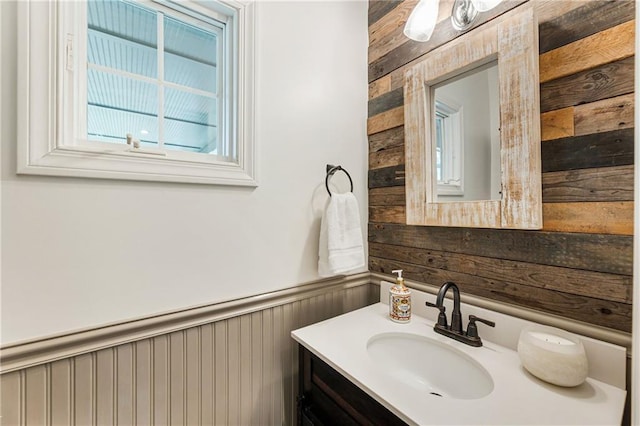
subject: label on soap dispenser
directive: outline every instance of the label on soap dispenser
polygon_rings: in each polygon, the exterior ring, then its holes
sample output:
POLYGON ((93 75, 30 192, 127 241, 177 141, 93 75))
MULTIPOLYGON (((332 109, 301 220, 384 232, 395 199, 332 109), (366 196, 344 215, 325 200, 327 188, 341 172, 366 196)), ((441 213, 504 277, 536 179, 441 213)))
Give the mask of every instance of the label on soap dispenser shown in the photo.
POLYGON ((411 315, 411 296, 409 291, 392 291, 396 289, 392 289, 390 293, 389 305, 390 307, 390 317, 393 321, 400 322, 409 322, 411 315))

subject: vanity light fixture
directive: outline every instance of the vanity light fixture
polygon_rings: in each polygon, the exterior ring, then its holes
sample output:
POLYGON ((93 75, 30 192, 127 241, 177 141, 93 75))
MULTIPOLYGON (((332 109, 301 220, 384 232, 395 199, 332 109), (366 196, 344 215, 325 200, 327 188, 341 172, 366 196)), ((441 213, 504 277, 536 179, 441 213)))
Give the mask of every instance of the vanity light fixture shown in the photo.
POLYGON ((454 28, 459 31, 465 30, 469 28, 472 24, 478 12, 474 4, 471 0, 455 0, 454 5, 452 9, 451 19, 451 23, 454 28))
POLYGON ((416 41, 425 42, 429 40, 435 28, 437 22, 439 5, 439 0, 420 0, 411 13, 404 28, 404 34, 409 38, 416 41))
MULTIPOLYGON (((430 39, 437 23, 439 0, 420 0, 413 10, 408 19, 404 28, 404 34, 409 38, 416 41, 425 42, 430 39)), ((452 25, 456 30, 461 31, 468 29, 472 24, 478 13, 488 11, 496 6, 504 0, 455 0, 452 10, 451 17, 451 21, 452 25)))

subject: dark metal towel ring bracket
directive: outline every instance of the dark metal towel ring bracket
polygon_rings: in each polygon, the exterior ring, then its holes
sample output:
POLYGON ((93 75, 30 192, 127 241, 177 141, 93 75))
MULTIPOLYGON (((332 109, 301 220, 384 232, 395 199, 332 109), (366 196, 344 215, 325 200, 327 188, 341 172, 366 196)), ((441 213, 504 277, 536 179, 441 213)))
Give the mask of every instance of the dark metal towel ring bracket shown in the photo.
POLYGON ((350 191, 353 192, 353 182, 351 177, 347 171, 339 165, 337 166, 331 165, 327 164, 329 165, 326 165, 326 174, 325 185, 330 197, 332 195, 328 185, 329 181, 329 178, 334 175, 337 171, 342 171, 346 174, 349 179, 351 188, 350 191))

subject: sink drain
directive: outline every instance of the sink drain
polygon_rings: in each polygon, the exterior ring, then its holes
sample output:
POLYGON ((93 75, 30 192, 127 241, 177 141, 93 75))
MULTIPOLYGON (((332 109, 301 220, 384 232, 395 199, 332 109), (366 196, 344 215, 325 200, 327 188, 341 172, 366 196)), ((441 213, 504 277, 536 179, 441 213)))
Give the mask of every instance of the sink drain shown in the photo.
POLYGON ((431 395, 436 395, 434 396, 442 397, 442 395, 438 393, 434 392, 430 392, 431 395))

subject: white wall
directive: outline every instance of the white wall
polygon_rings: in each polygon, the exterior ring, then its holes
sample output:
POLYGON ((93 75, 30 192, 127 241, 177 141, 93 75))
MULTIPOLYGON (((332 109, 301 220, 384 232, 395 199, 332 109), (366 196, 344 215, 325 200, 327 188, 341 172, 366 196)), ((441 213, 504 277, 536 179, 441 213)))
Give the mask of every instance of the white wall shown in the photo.
MULTIPOLYGON (((360 204, 363 232, 366 236, 367 200, 367 149, 366 126, 367 90, 367 1, 289 2, 260 2, 258 6, 257 123, 260 186, 256 189, 193 185, 25 176, 16 176, 16 50, 26 40, 16 40, 16 3, 1 2, 2 80, 1 174, 2 178, 2 225, 1 342, 5 344, 196 305, 212 303, 272 291, 317 279, 317 245, 321 211, 328 197, 324 188, 325 164, 341 164, 350 172, 360 204)), ((337 174, 333 180, 343 190, 346 180, 337 174)))

